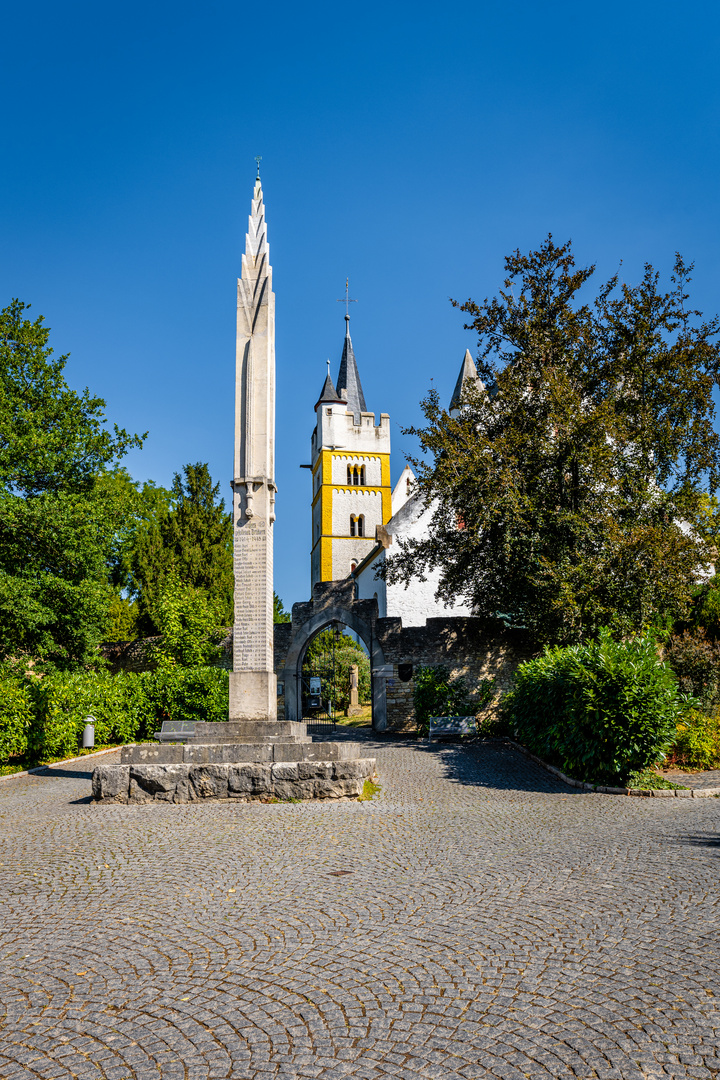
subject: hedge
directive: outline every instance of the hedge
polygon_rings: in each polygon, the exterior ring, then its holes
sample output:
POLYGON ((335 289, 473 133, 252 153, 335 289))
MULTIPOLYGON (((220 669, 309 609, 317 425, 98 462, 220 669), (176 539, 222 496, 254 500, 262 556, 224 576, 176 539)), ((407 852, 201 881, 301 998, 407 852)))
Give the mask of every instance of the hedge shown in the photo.
POLYGON ((22 757, 28 750, 28 735, 31 729, 34 713, 29 687, 26 682, 11 678, 0 678, 0 764, 12 756, 22 757))
POLYGON ((670 667, 659 660, 655 642, 650 636, 619 644, 605 631, 595 643, 567 648, 549 648, 540 656, 518 666, 513 688, 504 701, 505 710, 517 737, 528 749, 579 780, 623 785, 630 773, 640 771, 661 760, 676 738, 678 725, 694 701, 681 693, 670 667))
POLYGON ((150 739, 164 719, 220 721, 228 718, 228 672, 216 667, 178 668, 162 671, 111 675, 104 671, 48 674, 41 678, 6 678, 0 680, 0 764, 12 757, 26 757, 38 761, 52 757, 71 756, 79 746, 86 717, 95 717, 95 744, 117 744, 150 739))

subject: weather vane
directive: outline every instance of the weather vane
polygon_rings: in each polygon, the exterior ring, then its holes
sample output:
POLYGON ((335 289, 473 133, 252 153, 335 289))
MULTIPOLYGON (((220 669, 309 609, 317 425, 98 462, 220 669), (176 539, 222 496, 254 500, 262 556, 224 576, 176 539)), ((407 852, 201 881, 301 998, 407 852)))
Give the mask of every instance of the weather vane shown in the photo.
POLYGON ((260 156, 256 156, 255 159, 257 166, 257 174, 256 179, 260 180, 260 163, 262 159, 262 157, 260 156))
POLYGON ((344 298, 336 300, 337 302, 341 302, 345 303, 346 307, 346 314, 345 318, 349 321, 349 303, 354 302, 358 302, 357 300, 349 298, 349 277, 346 280, 346 294, 344 298))

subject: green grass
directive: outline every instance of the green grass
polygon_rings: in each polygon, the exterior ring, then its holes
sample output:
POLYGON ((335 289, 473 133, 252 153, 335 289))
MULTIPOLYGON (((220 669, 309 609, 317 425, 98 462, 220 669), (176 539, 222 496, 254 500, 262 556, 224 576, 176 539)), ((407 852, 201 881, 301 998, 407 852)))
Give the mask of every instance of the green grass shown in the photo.
POLYGON ((381 792, 381 787, 372 780, 370 779, 366 779, 363 786, 363 790, 358 801, 372 801, 381 792))
POLYGON ((645 790, 676 789, 686 790, 685 786, 672 782, 651 768, 629 774, 626 786, 629 788, 635 788, 645 790))

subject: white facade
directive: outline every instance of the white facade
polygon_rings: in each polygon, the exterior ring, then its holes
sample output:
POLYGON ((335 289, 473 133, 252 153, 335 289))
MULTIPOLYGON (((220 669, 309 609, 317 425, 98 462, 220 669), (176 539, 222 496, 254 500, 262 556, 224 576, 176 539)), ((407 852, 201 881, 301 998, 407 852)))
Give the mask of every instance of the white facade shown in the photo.
POLYGON ((360 572, 356 576, 358 599, 377 599, 380 617, 401 617, 404 626, 423 626, 428 618, 460 616, 470 616, 474 613, 470 607, 462 603, 446 606, 435 597, 441 575, 439 569, 429 571, 425 582, 415 578, 410 585, 388 583, 375 577, 375 573, 388 554, 392 554, 392 545, 401 539, 418 539, 426 537, 433 509, 424 507, 420 498, 411 495, 386 525, 385 529, 390 539, 390 548, 376 547, 376 557, 360 568, 360 572))
MULTIPOLYGON (((430 618, 462 616, 473 616, 472 608, 463 603, 445 605, 435 597, 440 578, 440 569, 428 571, 424 581, 416 577, 407 588, 404 584, 391 584, 375 577, 378 568, 392 552, 392 545, 401 540, 422 539, 427 536, 434 507, 425 507, 421 498, 414 490, 415 477, 410 467, 406 465, 391 494, 392 516, 379 535, 379 542, 360 565, 355 575, 358 599, 377 599, 380 617, 401 617, 404 626, 422 626, 430 618)), ((463 391, 469 383, 478 380, 477 370, 470 353, 466 351, 450 405, 451 412, 457 412, 463 391)))

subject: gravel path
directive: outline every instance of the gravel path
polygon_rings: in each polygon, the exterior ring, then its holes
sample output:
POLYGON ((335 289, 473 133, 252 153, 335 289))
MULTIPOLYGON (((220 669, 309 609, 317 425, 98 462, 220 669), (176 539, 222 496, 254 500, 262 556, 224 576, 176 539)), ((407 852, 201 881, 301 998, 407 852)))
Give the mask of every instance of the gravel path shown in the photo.
POLYGON ((344 1078, 556 1080, 567 1077, 627 1080, 667 1077, 713 1077, 720 1074, 720 888, 720 800, 636 799, 576 792, 506 746, 427 746, 366 740, 377 756, 382 794, 370 803, 93 806, 85 762, 0 783, 0 1077, 14 1080, 84 1078, 115 1080, 284 1080, 344 1078))

